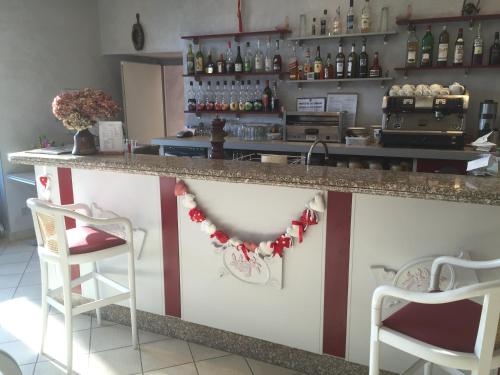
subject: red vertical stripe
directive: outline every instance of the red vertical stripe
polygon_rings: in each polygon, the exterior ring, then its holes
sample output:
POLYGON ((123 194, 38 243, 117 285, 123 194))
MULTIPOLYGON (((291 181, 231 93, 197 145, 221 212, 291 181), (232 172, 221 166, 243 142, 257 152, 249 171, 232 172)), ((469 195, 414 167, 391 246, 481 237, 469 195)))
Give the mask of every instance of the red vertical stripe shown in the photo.
POLYGON ((329 192, 328 196, 325 275, 324 312, 323 339, 323 353, 345 358, 346 350, 347 319, 349 275, 350 241, 352 198, 352 193, 329 192))
MULTIPOLYGON (((57 168, 59 185, 60 201, 61 205, 72 204, 74 203, 73 187, 72 176, 72 170, 69 168, 57 168)), ((79 265, 71 265, 71 275, 72 279, 80 278, 80 272, 79 265)), ((66 229, 76 228, 76 224, 75 220, 70 218, 65 218, 66 229)), ((81 286, 78 286, 73 290, 81 294, 81 286)))
POLYGON ((178 223, 177 206, 177 199, 174 193, 176 179, 169 177, 160 177, 161 214, 162 226, 163 259, 164 277, 165 307, 165 314, 181 318, 180 289, 180 276, 179 253, 178 223))

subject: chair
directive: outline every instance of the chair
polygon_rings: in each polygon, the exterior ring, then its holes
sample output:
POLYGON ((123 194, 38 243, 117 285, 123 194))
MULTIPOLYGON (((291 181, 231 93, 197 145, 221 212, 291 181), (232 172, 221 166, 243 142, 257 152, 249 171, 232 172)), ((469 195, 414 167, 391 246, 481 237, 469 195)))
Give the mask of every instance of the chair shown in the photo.
POLYGON ((430 374, 433 364, 441 366, 443 370, 451 374, 464 374, 457 369, 471 371, 471 375, 489 375, 490 371, 500 367, 500 334, 499 330, 500 296, 500 280, 479 283, 444 292, 438 291, 439 277, 443 265, 448 264, 453 266, 477 270, 500 268, 500 259, 488 261, 473 261, 450 257, 439 257, 432 263, 430 293, 408 291, 392 286, 381 286, 376 289, 372 298, 370 353, 370 375, 378 375, 380 370, 379 357, 380 343, 384 343, 421 359, 402 374, 408 375, 415 373, 420 367, 425 367, 425 373, 430 374), (410 302, 385 320, 382 320, 382 304, 385 297, 393 297, 410 302), (472 299, 482 299, 482 305, 471 300, 472 299))
POLYGON ((99 219, 90 217, 90 209, 85 205, 79 204, 59 206, 35 198, 27 199, 27 204, 32 212, 38 247, 41 271, 42 297, 42 340, 40 350, 42 354, 47 329, 48 311, 49 304, 64 314, 65 320, 67 368, 67 373, 72 374, 72 317, 96 309, 97 323, 101 324, 101 317, 100 308, 125 299, 130 299, 132 338, 133 347, 137 348, 136 300, 135 283, 134 254, 132 236, 132 227, 130 221, 125 218, 99 219), (123 254, 128 254, 128 288, 98 273, 96 262, 100 260, 116 256, 123 254), (97 300, 72 307, 72 289, 77 286, 92 279, 97 300), (62 287, 52 290, 48 289, 48 263, 57 265, 62 279, 62 287), (92 263, 91 272, 71 281, 71 266, 84 263, 92 263), (126 235, 124 239, 113 235, 97 228, 109 225, 120 225, 124 227, 126 235), (98 280, 117 290, 119 294, 106 298, 100 298, 98 280), (65 221, 69 218, 76 220, 83 225, 72 229, 66 229, 65 221), (63 304, 59 303, 53 296, 63 290, 63 304), (85 215, 78 212, 83 211, 85 215))

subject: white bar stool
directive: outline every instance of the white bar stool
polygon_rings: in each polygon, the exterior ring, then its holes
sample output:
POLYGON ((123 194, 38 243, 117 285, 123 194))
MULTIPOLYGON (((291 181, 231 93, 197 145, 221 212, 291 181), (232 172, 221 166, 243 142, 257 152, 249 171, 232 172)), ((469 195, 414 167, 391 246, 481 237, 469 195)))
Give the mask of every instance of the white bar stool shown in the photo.
POLYGON ((42 297, 42 338, 40 353, 42 353, 47 329, 48 311, 49 304, 64 314, 65 320, 67 368, 67 373, 72 374, 72 346, 73 340, 72 317, 95 309, 99 326, 101 322, 100 308, 130 298, 131 325, 132 331, 132 346, 137 349, 136 297, 135 284, 134 254, 132 232, 132 226, 129 220, 125 218, 99 219, 91 217, 88 206, 81 204, 58 206, 35 198, 27 199, 27 205, 32 211, 37 240, 41 271, 42 297), (128 288, 96 272, 96 261, 122 254, 128 254, 128 288), (89 280, 93 280, 97 300, 74 307, 72 305, 72 289, 77 286, 89 280), (56 289, 48 290, 48 263, 56 264, 60 270, 63 286, 56 289), (92 271, 74 280, 71 280, 71 265, 92 263, 92 271), (126 235, 125 240, 97 228, 104 225, 120 225, 124 227, 126 235), (119 294, 106 298, 100 299, 98 280, 117 290, 119 294), (65 218, 73 218, 84 225, 72 229, 66 229, 65 218), (64 304, 59 303, 53 296, 62 290, 64 304), (84 211, 86 215, 76 212, 78 210, 84 211))
POLYGON ((375 290, 372 301, 370 356, 369 375, 378 375, 380 370, 379 355, 380 343, 384 343, 419 358, 418 362, 405 371, 404 375, 413 374, 424 366, 426 375, 432 373, 432 364, 436 364, 448 373, 456 375, 464 373, 458 370, 467 370, 473 375, 489 375, 491 371, 500 367, 500 334, 499 330, 500 298, 500 280, 479 283, 440 293, 438 289, 441 270, 444 264, 478 270, 500 268, 500 259, 488 261, 473 261, 450 257, 440 257, 435 259, 432 266, 430 292, 426 293, 409 291, 392 286, 381 286, 375 290), (385 297, 391 297, 410 302, 382 322, 382 304, 385 297), (470 299, 482 298, 482 305, 470 299))

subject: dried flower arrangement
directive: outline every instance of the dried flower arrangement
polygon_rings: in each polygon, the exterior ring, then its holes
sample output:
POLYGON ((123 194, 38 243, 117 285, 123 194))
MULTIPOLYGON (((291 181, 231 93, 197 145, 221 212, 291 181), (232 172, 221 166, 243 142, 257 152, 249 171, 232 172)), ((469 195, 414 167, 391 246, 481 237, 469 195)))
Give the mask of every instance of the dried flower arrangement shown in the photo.
POLYGON ((67 91, 61 93, 55 97, 52 103, 52 110, 55 117, 63 122, 64 126, 69 129, 78 131, 88 129, 95 125, 98 120, 110 120, 114 118, 120 109, 117 103, 111 97, 100 90, 85 88, 84 89, 67 91))

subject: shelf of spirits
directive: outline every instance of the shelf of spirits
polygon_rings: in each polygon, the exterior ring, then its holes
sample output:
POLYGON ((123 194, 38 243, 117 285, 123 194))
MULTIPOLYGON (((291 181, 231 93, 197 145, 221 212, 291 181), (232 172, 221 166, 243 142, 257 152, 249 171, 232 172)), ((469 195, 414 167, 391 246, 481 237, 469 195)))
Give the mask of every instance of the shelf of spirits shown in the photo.
POLYGON ((231 73, 216 73, 208 74, 210 73, 190 74, 184 74, 183 77, 190 78, 198 81, 203 78, 231 77, 233 77, 238 80, 248 77, 260 77, 258 76, 267 77, 271 76, 278 77, 284 73, 266 72, 233 72, 231 73))
POLYGON ((403 72, 406 77, 410 72, 427 71, 450 71, 463 70, 466 75, 472 70, 493 69, 500 69, 500 64, 493 64, 491 65, 470 65, 456 66, 452 65, 446 66, 439 66, 413 67, 397 67, 393 69, 398 72, 403 72))
POLYGON ((271 30, 267 30, 247 32, 219 33, 221 34, 206 34, 198 35, 182 36, 181 39, 188 40, 192 40, 194 44, 197 44, 199 40, 222 39, 233 39, 236 41, 247 38, 253 38, 262 36, 266 36, 279 35, 280 39, 284 39, 285 35, 291 33, 291 30, 285 29, 275 29, 271 30))
POLYGON ((309 80, 287 80, 284 82, 291 84, 297 84, 300 90, 304 84, 329 84, 336 83, 338 89, 341 89, 343 83, 361 83, 376 82, 380 82, 381 87, 385 87, 386 82, 394 80, 394 77, 384 76, 380 77, 366 78, 347 78, 331 79, 309 80))
POLYGON ((281 117, 282 113, 278 111, 272 111, 268 112, 260 111, 215 111, 203 110, 201 111, 184 111, 184 113, 189 114, 194 114, 199 117, 203 115, 215 115, 219 116, 222 115, 235 115, 236 117, 247 116, 277 116, 281 117))
POLYGON ((290 41, 298 41, 300 46, 303 42, 312 41, 322 40, 341 39, 367 38, 373 37, 377 37, 381 36, 384 37, 384 41, 386 41, 388 36, 397 34, 397 31, 393 30, 388 31, 380 32, 351 33, 347 33, 327 35, 313 35, 301 37, 292 37, 287 39, 290 41))
POLYGON ((477 14, 479 15, 463 16, 437 17, 426 18, 410 19, 397 19, 396 22, 397 25, 422 24, 444 23, 461 22, 488 21, 486 20, 500 20, 500 14, 477 14))

